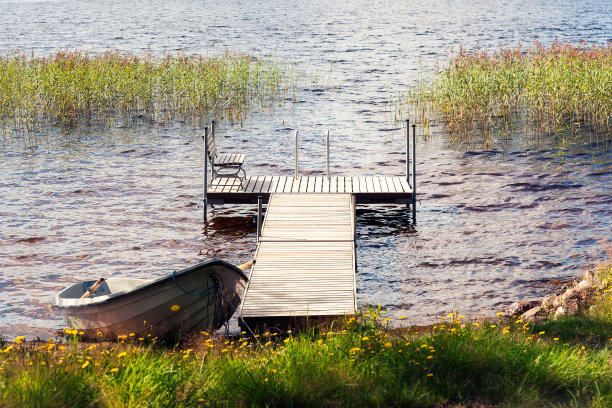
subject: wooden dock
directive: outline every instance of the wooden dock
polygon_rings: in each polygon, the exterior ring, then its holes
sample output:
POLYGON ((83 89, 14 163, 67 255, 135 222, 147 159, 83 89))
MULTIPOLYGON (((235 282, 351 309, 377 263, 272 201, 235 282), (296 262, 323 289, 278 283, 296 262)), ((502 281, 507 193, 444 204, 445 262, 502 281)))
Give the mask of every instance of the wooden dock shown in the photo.
POLYGON ((380 176, 369 177, 319 176, 300 176, 296 178, 291 176, 259 176, 257 177, 249 177, 243 180, 232 177, 217 177, 212 180, 207 190, 207 197, 208 203, 215 204, 238 203, 255 203, 260 195, 266 203, 272 194, 325 194, 348 193, 353 195, 358 203, 384 203, 407 204, 412 203, 413 187, 407 182, 406 177, 380 176))
MULTIPOLYGON (((251 328, 264 324, 268 326, 306 318, 319 319, 355 314, 356 308, 356 297, 355 274, 356 269, 355 248, 355 197, 348 193, 275 194, 271 195, 256 252, 256 263, 253 267, 243 301, 240 315, 241 323, 251 328)), ((274 186, 278 187, 286 178, 280 178, 274 186)), ((267 191, 276 190, 271 181, 267 191)), ((262 178, 265 184, 270 178, 262 178)), ((261 188, 256 194, 262 195, 261 188)))

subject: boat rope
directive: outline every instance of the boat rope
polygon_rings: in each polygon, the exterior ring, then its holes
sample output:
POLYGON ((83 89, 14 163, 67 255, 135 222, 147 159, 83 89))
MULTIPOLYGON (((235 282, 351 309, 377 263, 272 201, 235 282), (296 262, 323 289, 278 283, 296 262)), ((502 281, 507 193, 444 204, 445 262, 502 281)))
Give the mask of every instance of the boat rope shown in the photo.
MULTIPOLYGON (((173 280, 175 284, 180 290, 186 294, 193 296, 202 296, 208 293, 213 289, 215 289, 218 307, 222 324, 225 326, 225 331, 226 337, 229 337, 229 324, 228 319, 226 319, 225 313, 223 309, 223 300, 221 294, 219 280, 213 273, 208 276, 213 279, 213 285, 209 287, 203 291, 198 293, 193 293, 188 291, 181 286, 178 282, 176 278, 176 271, 173 271, 172 276, 173 280)), ((209 300, 209 305, 214 302, 214 296, 213 299, 209 300)))
POLYGON ((173 271, 172 276, 174 282, 177 287, 186 294, 193 296, 201 296, 207 294, 210 290, 214 289, 218 289, 218 281, 214 279, 214 284, 206 289, 202 292, 198 293, 193 293, 186 290, 180 285, 176 279, 176 271, 173 271))

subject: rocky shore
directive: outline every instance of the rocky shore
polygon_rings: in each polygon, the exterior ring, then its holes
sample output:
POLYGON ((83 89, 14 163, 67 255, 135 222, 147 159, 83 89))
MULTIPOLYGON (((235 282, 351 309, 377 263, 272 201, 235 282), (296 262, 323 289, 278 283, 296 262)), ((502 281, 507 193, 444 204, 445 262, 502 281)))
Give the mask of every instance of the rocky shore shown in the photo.
POLYGON ((523 320, 528 321, 539 321, 562 316, 575 315, 585 311, 590 307, 592 299, 596 296, 602 294, 609 284, 606 280, 602 280, 595 271, 588 270, 579 281, 566 285, 561 291, 556 294, 550 294, 535 302, 524 302, 518 301, 512 304, 505 312, 506 316, 520 315, 523 320))

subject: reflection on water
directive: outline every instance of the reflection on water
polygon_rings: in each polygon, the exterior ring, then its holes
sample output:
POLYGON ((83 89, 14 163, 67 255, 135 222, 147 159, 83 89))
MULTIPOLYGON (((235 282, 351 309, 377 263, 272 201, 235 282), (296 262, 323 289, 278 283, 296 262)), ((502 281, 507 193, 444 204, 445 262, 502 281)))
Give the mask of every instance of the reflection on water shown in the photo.
MULTIPOLYGON (((331 129, 332 173, 348 175, 401 175, 405 165, 403 130, 392 124, 386 101, 415 80, 420 69, 432 69, 436 60, 443 60, 448 49, 460 43, 489 47, 520 42, 586 39, 603 43, 610 39, 610 6, 608 1, 591 1, 577 14, 574 3, 543 2, 537 11, 524 0, 502 9, 492 2, 437 2, 428 5, 407 1, 331 3, 312 1, 286 8, 281 2, 158 2, 80 1, 31 2, 0 0, 0 16, 10 12, 12 19, 0 19, 0 51, 17 49, 45 53, 61 48, 121 49, 136 52, 218 52, 226 47, 293 60, 330 77, 330 86, 298 91, 295 103, 266 113, 256 113, 241 126, 220 126, 218 143, 222 149, 246 151, 248 175, 289 175, 293 173, 293 129, 300 127, 300 166, 304 174, 322 174, 325 168, 324 130, 331 129)), ((215 206, 209 226, 203 229, 201 202, 202 143, 199 130, 179 123, 166 126, 144 126, 51 135, 44 129, 27 137, 3 135, 0 139, 0 301, 0 335, 47 334, 63 324, 49 302, 57 291, 75 281, 117 276, 154 278, 213 256, 239 264, 253 257, 255 246, 254 206, 215 206)), ((555 146, 508 144, 485 154, 477 146, 450 150, 444 132, 435 127, 433 136, 417 146, 419 200, 418 227, 412 229, 408 208, 395 206, 363 206, 358 209, 358 302, 393 308, 392 315, 406 315, 412 323, 421 323, 454 307, 466 315, 490 315, 516 299, 530 300, 548 291, 554 283, 600 261, 611 240, 612 162, 609 144, 594 149, 577 145, 561 154, 555 146)))

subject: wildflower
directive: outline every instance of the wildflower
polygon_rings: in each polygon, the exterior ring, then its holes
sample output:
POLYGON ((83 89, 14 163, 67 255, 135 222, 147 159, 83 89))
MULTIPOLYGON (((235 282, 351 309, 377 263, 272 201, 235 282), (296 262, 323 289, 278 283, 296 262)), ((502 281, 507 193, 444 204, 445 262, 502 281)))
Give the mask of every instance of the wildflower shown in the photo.
POLYGON ((111 370, 110 368, 110 372, 116 372, 120 369, 116 368, 112 368, 111 370))
POLYGON ((552 339, 554 340, 552 341, 557 341, 560 339, 556 337, 552 339))
POLYGON ((81 367, 83 369, 87 367, 90 363, 88 360, 84 362, 81 367))
POLYGON ((499 312, 495 315, 499 316, 503 315, 503 312, 499 312))
POLYGON ((362 341, 368 341, 369 339, 369 337, 365 336, 363 338, 362 336, 362 341))
POLYGON ((263 345, 265 346, 269 346, 271 343, 271 341, 268 341, 268 342, 263 345))
POLYGON ((428 376, 426 377, 431 377, 434 375, 430 373, 426 375, 428 376))
POLYGON ((427 348, 429 346, 427 344, 423 344, 419 347, 423 348, 427 348))
POLYGON ((353 347, 355 348, 351 348, 349 351, 350 354, 354 354, 360 351, 361 349, 358 347, 353 347))
POLYGON ((18 344, 22 343, 26 338, 23 336, 19 336, 15 339, 15 343, 18 344))
POLYGON ((493 324, 493 325, 488 326, 491 328, 495 328, 497 326, 493 324))
POLYGON ((474 326, 479 327, 480 327, 480 324, 475 322, 471 324, 474 326))
POLYGON ((117 357, 120 358, 126 356, 127 354, 126 352, 122 352, 118 354, 117 357))
POLYGON ((118 339, 120 340, 124 340, 127 339, 127 335, 118 335, 118 339))
POLYGON ((265 377, 264 382, 268 382, 269 381, 267 377, 266 379, 265 377))
POLYGON ((539 331, 539 335, 541 335, 545 334, 545 331, 541 331, 540 333, 539 331))
POLYGON ((273 373, 277 373, 277 370, 275 369, 271 369, 270 372, 273 373))
POLYGON ((98 336, 102 336, 104 334, 100 331, 98 331, 97 334, 98 336))
POLYGON ((385 342, 385 347, 390 348, 392 347, 392 343, 388 342, 386 344, 385 342))
POLYGON ((171 307, 171 311, 176 312, 180 310, 180 306, 178 305, 174 305, 172 306, 171 307))
POLYGON ((401 320, 405 319, 405 316, 401 315, 403 316, 399 316, 400 321, 401 320))
POLYGON ((427 358, 428 359, 433 359, 433 356, 432 355, 428 355, 427 358))

